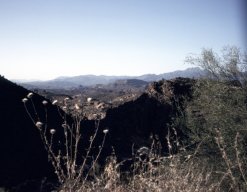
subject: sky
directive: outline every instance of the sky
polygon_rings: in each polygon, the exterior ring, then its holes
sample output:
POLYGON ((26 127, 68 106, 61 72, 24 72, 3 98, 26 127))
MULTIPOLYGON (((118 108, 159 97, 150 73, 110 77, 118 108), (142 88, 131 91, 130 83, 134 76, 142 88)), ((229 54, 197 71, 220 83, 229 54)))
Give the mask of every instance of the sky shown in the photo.
POLYGON ((46 80, 55 78, 59 76, 70 76, 90 74, 101 75, 140 75, 149 73, 156 74, 185 69, 191 66, 183 61, 191 53, 199 54, 203 48, 211 48, 217 51, 228 45, 235 45, 246 51, 246 16, 244 8, 244 0, 41 0, 0 0, 0 74, 9 79, 35 79, 46 80))

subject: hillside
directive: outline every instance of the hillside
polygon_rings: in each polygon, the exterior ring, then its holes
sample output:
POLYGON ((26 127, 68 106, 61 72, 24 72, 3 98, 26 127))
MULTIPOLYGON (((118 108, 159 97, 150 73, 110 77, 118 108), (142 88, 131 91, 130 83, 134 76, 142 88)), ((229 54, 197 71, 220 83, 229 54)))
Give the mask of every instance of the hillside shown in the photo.
MULTIPOLYGON (((24 107, 22 99, 28 96, 29 91, 13 83, 2 77, 0 77, 0 123, 0 151, 1 155, 0 162, 0 186, 10 187, 15 191, 37 191, 35 187, 40 186, 44 177, 47 177, 47 182, 55 179, 54 169, 48 161, 47 154, 41 141, 39 132, 37 128, 30 119, 24 107)), ((53 106, 48 100, 47 110, 49 117, 54 120, 48 122, 48 126, 57 130, 62 121, 61 117, 57 114, 57 107, 53 106)), ((46 99, 34 93, 34 96, 32 100, 36 108, 37 113, 40 114, 40 121, 45 121, 45 111, 42 102, 46 99)), ((27 107, 31 109, 32 116, 36 122, 38 120, 34 113, 31 101, 27 102, 27 107)))

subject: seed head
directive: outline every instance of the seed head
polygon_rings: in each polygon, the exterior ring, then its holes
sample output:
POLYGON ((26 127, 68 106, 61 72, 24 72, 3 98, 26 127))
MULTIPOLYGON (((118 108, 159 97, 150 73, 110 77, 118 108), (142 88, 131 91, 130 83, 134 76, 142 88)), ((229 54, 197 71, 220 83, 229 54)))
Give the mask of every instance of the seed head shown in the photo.
POLYGON ((33 93, 31 92, 29 93, 28 93, 27 97, 30 98, 34 97, 33 96, 33 93))
POLYGON ((106 129, 102 131, 104 132, 102 133, 106 134, 110 131, 107 129, 106 129))
POLYGON ((42 100, 42 104, 46 106, 48 103, 45 99, 43 102, 42 100))
POLYGON ((54 129, 50 129, 50 134, 52 135, 56 133, 56 130, 54 129))
POLYGON ((35 124, 37 128, 41 129, 43 125, 43 123, 39 121, 37 122, 35 123, 37 124, 35 124))
POLYGON ((27 98, 23 98, 22 101, 24 103, 25 103, 29 100, 27 98))

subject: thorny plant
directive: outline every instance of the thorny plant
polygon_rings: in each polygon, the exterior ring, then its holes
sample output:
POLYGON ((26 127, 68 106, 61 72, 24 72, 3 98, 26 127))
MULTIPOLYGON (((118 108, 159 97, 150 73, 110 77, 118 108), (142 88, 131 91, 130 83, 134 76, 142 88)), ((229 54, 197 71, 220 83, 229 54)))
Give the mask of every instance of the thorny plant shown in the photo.
MULTIPOLYGON (((43 123, 37 111, 34 103, 32 98, 34 97, 34 93, 29 93, 26 97, 22 99, 26 111, 28 115, 39 132, 44 146, 48 154, 48 159, 52 164, 55 170, 55 173, 60 183, 66 190, 71 191, 76 187, 78 187, 78 184, 86 181, 90 173, 96 166, 105 142, 106 136, 109 130, 103 130, 104 136, 100 147, 95 159, 91 160, 90 154, 94 142, 99 129, 99 120, 95 120, 95 130, 94 134, 90 138, 89 145, 85 156, 78 157, 79 153, 79 144, 82 140, 81 129, 81 122, 83 118, 79 110, 78 106, 77 104, 76 108, 78 112, 73 118, 73 122, 71 125, 68 121, 67 113, 62 113, 60 109, 57 105, 57 100, 53 101, 51 104, 57 106, 57 110, 63 121, 62 125, 60 127, 63 131, 64 143, 62 144, 60 140, 54 140, 54 137, 58 130, 53 129, 48 127, 48 117, 47 108, 50 103, 45 100, 42 102, 45 112, 45 119, 43 123), (30 113, 30 109, 28 107, 27 102, 31 102, 31 107, 34 115, 30 113), (78 163, 78 158, 82 158, 82 163, 78 163), (88 165, 88 161, 92 160, 91 165, 88 165)), ((64 103, 65 104, 63 108, 64 110, 68 110, 68 98, 65 98, 64 103)))

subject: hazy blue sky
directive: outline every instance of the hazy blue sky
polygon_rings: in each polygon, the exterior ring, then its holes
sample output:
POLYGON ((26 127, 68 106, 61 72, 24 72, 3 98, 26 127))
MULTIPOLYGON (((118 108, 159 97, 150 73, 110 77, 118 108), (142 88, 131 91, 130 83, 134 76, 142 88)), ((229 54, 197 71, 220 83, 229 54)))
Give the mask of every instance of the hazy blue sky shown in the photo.
POLYGON ((31 78, 38 79, 50 79, 59 76, 68 76, 85 74, 126 75, 138 75, 146 73, 154 73, 158 74, 189 67, 183 63, 185 58, 190 53, 199 53, 203 47, 219 50, 225 45, 235 45, 246 49, 244 17, 244 0, 0 0, 0 74, 11 79, 15 78, 27 79, 31 78))

